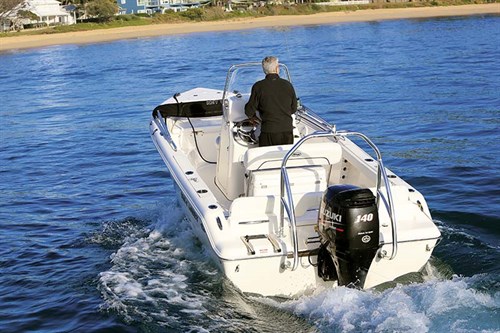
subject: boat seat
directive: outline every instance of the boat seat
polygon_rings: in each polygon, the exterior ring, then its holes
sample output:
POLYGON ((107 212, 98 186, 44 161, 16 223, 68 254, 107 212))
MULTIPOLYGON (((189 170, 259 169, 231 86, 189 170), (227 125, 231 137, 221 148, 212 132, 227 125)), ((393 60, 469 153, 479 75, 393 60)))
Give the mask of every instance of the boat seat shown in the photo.
MULTIPOLYGON (((290 157, 287 163, 287 167, 302 166, 327 165, 335 164, 341 161, 342 153, 342 148, 337 143, 320 141, 321 142, 306 142, 290 157)), ((243 164, 246 170, 250 171, 280 168, 283 159, 293 145, 282 145, 278 146, 258 147, 247 150, 243 157, 243 164)))
MULTIPOLYGON (((322 166, 306 166, 304 167, 296 167, 288 168, 287 171, 291 190, 294 196, 294 202, 297 200, 295 196, 299 196, 305 193, 314 192, 323 192, 327 187, 329 176, 329 169, 322 166)), ((281 191, 281 181, 280 169, 269 169, 251 172, 247 175, 247 179, 245 191, 247 196, 256 196, 275 195, 279 196, 281 191)))
MULTIPOLYGON (((341 163, 342 149, 336 142, 324 141, 313 141, 304 143, 289 159, 287 165, 287 172, 290 183, 290 187, 294 197, 294 202, 297 203, 305 193, 318 192, 323 192, 327 187, 329 183, 331 165, 341 163)), ((275 146, 252 148, 246 151, 244 155, 243 162, 246 171, 245 196, 280 195, 281 189, 281 164, 284 157, 292 147, 292 145, 283 145, 281 146, 275 146)))
POLYGON ((229 214, 231 221, 236 221, 241 224, 245 224, 249 222, 262 221, 267 221, 272 216, 276 216, 279 211, 279 198, 272 195, 266 196, 241 197, 234 200, 233 201, 230 207, 229 214))
MULTIPOLYGON (((230 206, 229 217, 229 224, 234 228, 238 228, 247 232, 253 231, 255 234, 260 233, 268 233, 272 230, 277 228, 278 218, 280 211, 280 196, 272 195, 263 196, 241 197, 234 200, 230 206), (248 209, 249 206, 253 209, 248 209)), ((295 213, 296 217, 300 217, 304 216, 308 213, 312 213, 312 218, 310 222, 316 223, 317 217, 317 212, 319 208, 323 194, 321 190, 316 192, 309 192, 294 196, 295 213)))

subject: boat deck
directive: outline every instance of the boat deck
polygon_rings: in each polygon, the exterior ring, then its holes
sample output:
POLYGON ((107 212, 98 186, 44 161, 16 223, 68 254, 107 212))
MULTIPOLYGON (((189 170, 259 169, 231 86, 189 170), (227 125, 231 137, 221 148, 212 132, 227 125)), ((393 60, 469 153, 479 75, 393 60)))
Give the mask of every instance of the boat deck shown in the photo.
POLYGON ((205 163, 197 169, 198 174, 202 177, 203 180, 209 188, 210 192, 214 195, 217 201, 221 207, 225 212, 229 212, 229 209, 231 205, 232 201, 228 200, 216 184, 215 181, 216 168, 216 164, 211 164, 205 163))

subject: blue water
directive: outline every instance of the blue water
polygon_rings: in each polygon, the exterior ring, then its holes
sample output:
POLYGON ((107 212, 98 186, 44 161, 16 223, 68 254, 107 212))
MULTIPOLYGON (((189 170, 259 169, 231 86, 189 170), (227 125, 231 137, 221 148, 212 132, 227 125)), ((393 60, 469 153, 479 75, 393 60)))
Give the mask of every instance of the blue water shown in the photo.
POLYGON ((481 16, 440 19, 408 20, 193 34, 79 46, 69 45, 0 54, 0 332, 431 332, 500 332, 500 190, 499 158, 500 92, 500 16, 481 16), (190 230, 174 198, 172 181, 148 135, 150 110, 172 94, 198 86, 221 89, 230 64, 258 60, 269 54, 277 55, 290 69, 295 87, 302 102, 342 129, 364 132, 379 146, 388 167, 424 193, 443 238, 424 274, 386 288, 367 291, 339 288, 288 301, 242 296, 220 274, 190 230))

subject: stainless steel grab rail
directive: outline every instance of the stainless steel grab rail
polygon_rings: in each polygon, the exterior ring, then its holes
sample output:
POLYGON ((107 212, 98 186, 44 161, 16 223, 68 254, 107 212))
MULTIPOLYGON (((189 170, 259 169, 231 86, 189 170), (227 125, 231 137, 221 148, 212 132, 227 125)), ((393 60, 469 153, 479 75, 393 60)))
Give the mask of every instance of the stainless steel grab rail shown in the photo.
POLYGON ((163 118, 159 110, 157 110, 155 115, 153 119, 160 131, 160 133, 167 141, 171 147, 174 151, 177 151, 177 147, 171 136, 169 131, 165 124, 162 120, 163 120, 163 118))
POLYGON ((377 157, 377 169, 376 191, 377 195, 376 199, 377 207, 380 207, 380 201, 382 200, 391 220, 392 234, 392 252, 389 260, 395 259, 397 252, 397 235, 396 218, 390 185, 385 168, 383 164, 381 153, 374 143, 364 134, 356 132, 336 132, 332 130, 326 131, 317 131, 301 138, 288 152, 283 158, 281 166, 280 189, 280 199, 281 203, 280 210, 280 217, 279 236, 284 237, 284 216, 285 210, 288 217, 291 228, 291 235, 293 246, 293 264, 290 266, 292 271, 298 267, 298 239, 293 198, 286 166, 289 159, 305 141, 313 138, 332 137, 337 139, 349 136, 357 136, 361 138, 374 150, 377 157), (383 181, 386 191, 387 199, 381 191, 381 185, 383 181))
POLYGON ((334 132, 336 132, 336 126, 335 124, 331 124, 327 122, 320 117, 314 112, 310 109, 304 105, 301 105, 299 109, 298 109, 296 113, 296 117, 297 121, 306 121, 315 127, 320 128, 334 132), (308 115, 305 118, 304 115, 308 115))
POLYGON ((281 166, 280 189, 281 206, 280 207, 280 222, 279 233, 282 238, 284 235, 284 210, 286 210, 292 230, 293 258, 292 271, 296 269, 298 265, 298 239, 297 230, 294 207, 293 198, 291 191, 286 165, 289 159, 304 142, 312 138, 316 138, 333 136, 335 132, 329 131, 317 131, 301 138, 288 152, 283 158, 281 166), (285 193, 286 195, 286 201, 285 198, 285 193))

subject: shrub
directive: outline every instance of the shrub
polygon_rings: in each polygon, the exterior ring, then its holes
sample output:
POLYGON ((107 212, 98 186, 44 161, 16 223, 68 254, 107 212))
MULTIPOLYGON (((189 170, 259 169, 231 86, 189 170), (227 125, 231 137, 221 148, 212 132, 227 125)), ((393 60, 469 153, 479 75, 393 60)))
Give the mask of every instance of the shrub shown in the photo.
POLYGON ((88 15, 96 17, 101 21, 109 21, 118 11, 118 7, 117 3, 110 0, 93 0, 85 5, 86 12, 87 10, 88 15))
POLYGON ((176 12, 172 10, 168 10, 163 14, 155 14, 153 17, 153 23, 159 23, 157 24, 164 23, 173 23, 177 22, 184 21, 187 19, 183 17, 182 17, 176 12))
POLYGON ((203 10, 200 8, 192 8, 185 11, 180 12, 179 15, 193 21, 201 21, 203 18, 203 10))
POLYGON ((204 8, 203 11, 202 19, 205 21, 209 21, 220 20, 228 17, 231 15, 227 15, 223 7, 210 7, 208 8, 204 8))
POLYGON ((115 20, 126 21, 131 21, 135 20, 135 18, 133 14, 126 14, 124 15, 119 15, 115 17, 115 20))

